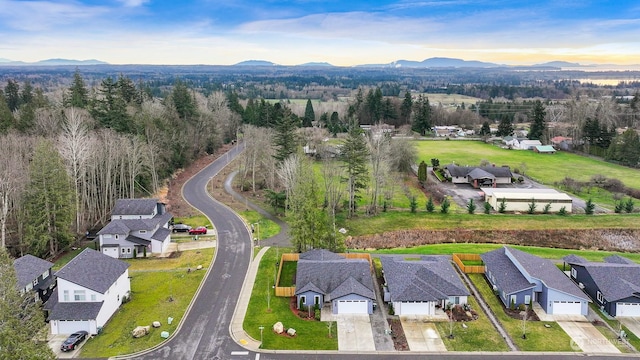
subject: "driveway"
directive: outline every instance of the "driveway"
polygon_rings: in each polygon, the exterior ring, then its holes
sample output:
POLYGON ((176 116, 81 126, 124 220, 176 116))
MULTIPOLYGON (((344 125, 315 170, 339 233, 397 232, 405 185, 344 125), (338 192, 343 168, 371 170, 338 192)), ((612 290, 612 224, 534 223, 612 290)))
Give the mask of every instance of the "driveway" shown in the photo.
POLYGON ((79 353, 79 349, 86 343, 86 338, 74 351, 64 352, 60 349, 62 344, 67 338, 70 334, 54 335, 50 334, 48 340, 48 344, 54 353, 57 359, 70 359, 75 357, 79 353))
POLYGON ((426 321, 416 316, 400 316, 400 320, 405 334, 410 351, 446 352, 447 350, 438 332, 434 323, 426 321))
POLYGON ((338 348, 339 351, 376 351, 369 315, 361 314, 340 314, 334 316, 337 322, 338 348))
POLYGON ((635 335, 639 337, 640 337, 640 317, 619 317, 619 316, 615 318, 618 320, 625 326, 635 335))
POLYGON ((571 347, 577 350, 581 350, 586 353, 621 353, 612 342, 603 335, 594 325, 589 322, 565 321, 557 321, 557 324, 572 338, 571 347))

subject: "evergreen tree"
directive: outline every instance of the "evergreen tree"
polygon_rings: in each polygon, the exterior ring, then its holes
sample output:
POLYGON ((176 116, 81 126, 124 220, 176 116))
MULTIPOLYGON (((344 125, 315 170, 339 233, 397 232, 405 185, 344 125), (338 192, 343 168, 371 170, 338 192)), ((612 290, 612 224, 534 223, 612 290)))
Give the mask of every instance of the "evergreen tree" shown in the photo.
POLYGON ((8 130, 14 126, 14 117, 5 100, 4 96, 0 96, 0 134, 6 134, 8 130))
POLYGON ((431 109, 429 101, 427 97, 420 95, 415 105, 414 116, 412 127, 412 130, 419 133, 421 136, 425 136, 427 132, 431 131, 431 109))
POLYGON ((430 196, 426 204, 426 211, 429 213, 433 213, 435 210, 435 205, 432 196, 430 196))
POLYGON ((479 135, 483 137, 492 135, 491 134, 491 131, 489 122, 488 121, 484 121, 480 130, 479 135))
POLYGON ((427 164, 423 161, 422 160, 418 167, 418 178, 419 182, 424 183, 427 179, 427 164))
POLYGON ((403 124, 407 124, 410 122, 413 106, 413 100, 410 92, 408 90, 405 94, 404 99, 401 106, 400 113, 400 119, 402 123, 403 124))
POLYGON ((369 154, 366 140, 361 129, 356 121, 352 121, 349 128, 347 137, 342 148, 342 160, 345 164, 345 170, 348 193, 349 193, 349 217, 352 217, 355 213, 357 201, 360 197, 359 193, 366 189, 368 180, 368 170, 367 163, 369 154))
POLYGON ((541 101, 537 100, 534 105, 532 117, 533 117, 532 123, 528 134, 528 138, 532 140, 539 140, 542 138, 543 134, 546 129, 545 119, 546 113, 545 109, 541 101))
POLYGON ((22 104, 30 104, 33 100, 34 96, 33 92, 33 88, 30 82, 29 81, 25 81, 20 95, 21 103, 22 104))
POLYGON ((89 104, 88 90, 82 77, 78 69, 76 69, 71 86, 69 89, 70 95, 64 99, 64 106, 69 107, 86 108, 89 104))
POLYGON ((310 127, 312 126, 312 122, 315 121, 315 114, 312 103, 310 99, 308 99, 306 104, 305 113, 303 120, 302 127, 310 127))
POLYGON ((274 157, 279 163, 281 163, 292 154, 295 153, 298 144, 297 140, 296 131, 299 122, 297 118, 293 116, 287 108, 284 116, 278 119, 275 125, 274 145, 276 149, 274 157))
POLYGON ((130 119, 126 109, 126 103, 121 95, 116 82, 110 76, 102 81, 98 91, 100 96, 94 99, 92 106, 91 113, 94 118, 99 121, 101 125, 119 132, 129 132, 133 124, 130 119))
POLYGON ((189 121, 197 115, 197 108, 195 100, 190 91, 187 87, 186 84, 179 80, 177 80, 174 86, 171 96, 172 102, 177 112, 180 119, 189 121))
POLYGON ((240 103, 238 94, 234 91, 231 91, 227 93, 227 103, 230 110, 236 113, 242 117, 244 112, 244 109, 240 103))
POLYGON ((509 136, 513 135, 514 131, 513 125, 511 120, 507 115, 503 116, 498 126, 498 130, 496 134, 498 136, 509 136))
POLYGON ((344 130, 340 121, 339 115, 338 112, 334 111, 331 115, 329 119, 329 124, 328 128, 329 132, 335 135, 339 132, 345 131, 344 130))
POLYGON ((36 147, 30 167, 30 178, 26 186, 24 202, 25 210, 25 238, 31 241, 30 248, 28 252, 40 257, 50 257, 58 255, 73 239, 71 229, 75 216, 74 202, 73 198, 74 194, 71 185, 71 181, 67 173, 61 156, 49 140, 41 140, 36 147))
POLYGON ((0 359, 33 360, 55 360, 55 355, 48 346, 46 340, 46 329, 42 312, 34 301, 31 292, 21 294, 18 285, 14 265, 5 248, 0 247, 0 296, 0 359))
POLYGON ((6 101, 7 105, 12 112, 18 109, 21 104, 21 99, 19 91, 19 86, 17 82, 9 78, 6 85, 4 90, 4 94, 6 101))
POLYGON ((628 129, 622 134, 615 137, 606 154, 606 159, 617 161, 628 166, 637 167, 640 163, 640 137, 634 129, 628 129))

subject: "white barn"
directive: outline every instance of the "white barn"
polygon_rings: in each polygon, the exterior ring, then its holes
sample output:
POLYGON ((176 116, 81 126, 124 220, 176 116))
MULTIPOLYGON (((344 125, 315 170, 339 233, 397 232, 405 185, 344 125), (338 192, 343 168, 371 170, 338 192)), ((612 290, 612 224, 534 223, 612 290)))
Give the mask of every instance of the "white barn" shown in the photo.
POLYGON ((510 212, 525 212, 529 211, 530 205, 534 200, 536 204, 535 212, 540 213, 544 211, 545 206, 549 205, 548 212, 559 212, 563 206, 567 213, 572 212, 572 198, 566 194, 553 189, 528 189, 500 188, 480 188, 484 194, 485 202, 489 203, 494 210, 498 210, 502 201, 506 204, 505 211, 510 212))

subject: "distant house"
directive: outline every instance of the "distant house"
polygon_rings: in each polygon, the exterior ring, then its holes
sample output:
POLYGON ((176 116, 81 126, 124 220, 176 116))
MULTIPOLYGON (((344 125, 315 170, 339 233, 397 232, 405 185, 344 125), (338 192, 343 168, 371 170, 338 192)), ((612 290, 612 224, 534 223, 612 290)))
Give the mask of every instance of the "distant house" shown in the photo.
POLYGON ((56 285, 52 272, 53 263, 39 258, 28 254, 14 260, 14 267, 17 277, 17 285, 21 293, 34 292, 34 300, 39 301, 46 302, 52 293, 56 285))
POLYGON ((606 257, 603 262, 590 262, 576 255, 569 255, 563 260, 571 266, 570 274, 572 278, 592 299, 597 306, 612 316, 627 316, 640 317, 640 265, 626 258, 615 255, 606 257))
POLYGON ((474 188, 487 187, 495 187, 499 184, 511 184, 512 174, 508 167, 501 167, 489 166, 481 167, 459 166, 452 164, 444 166, 445 175, 455 184, 471 184, 474 188))
POLYGON ((497 211, 504 203, 505 207, 504 210, 508 212, 528 212, 532 203, 535 202, 535 207, 534 212, 539 213, 544 211, 548 205, 548 212, 553 213, 561 211, 562 207, 568 213, 572 212, 572 198, 566 194, 553 189, 528 189, 510 188, 500 189, 485 187, 480 189, 484 194, 484 200, 491 205, 493 209, 497 211))
POLYGON ((543 144, 538 140, 520 140, 519 143, 519 149, 524 150, 533 150, 536 146, 540 146, 543 144))
POLYGON ((506 307, 517 306, 521 304, 531 304, 536 301, 547 314, 557 315, 562 314, 587 315, 589 299, 553 262, 509 247, 505 246, 496 250, 482 254, 481 258, 485 264, 485 276, 498 294, 499 298, 506 307))
POLYGON ((552 145, 556 148, 566 151, 571 149, 573 145, 573 140, 571 137, 557 136, 555 137, 554 137, 550 140, 552 145))
POLYGON ((438 308, 444 309, 449 304, 467 304, 467 298, 470 294, 454 269, 448 256, 422 256, 416 260, 406 260, 402 257, 396 256, 380 256, 385 282, 384 300, 391 304, 396 315, 434 315, 438 308))
POLYGON ((370 263, 363 259, 348 259, 338 254, 333 253, 327 250, 317 249, 300 254, 296 272, 296 289, 295 294, 298 306, 317 306, 322 307, 324 303, 331 303, 332 314, 371 314, 373 310, 373 303, 375 299, 375 295, 370 263))
POLYGON ((44 306, 49 312, 48 320, 52 334, 69 334, 81 330, 87 331, 91 334, 97 334, 100 327, 104 326, 130 293, 130 281, 128 275, 129 264, 88 248, 79 254, 55 274, 58 284, 55 292, 44 306))
POLYGON ((554 154, 556 153, 556 149, 553 146, 549 145, 543 145, 539 146, 535 146, 533 150, 537 153, 548 154, 554 154))
POLYGON ((502 140, 505 145, 511 149, 517 149, 520 147, 520 143, 517 137, 511 136, 504 136, 502 140))
POLYGON ((170 244, 171 231, 169 225, 172 215, 166 211, 165 205, 156 199, 118 199, 113 209, 110 222, 98 232, 98 240, 102 254, 117 258, 127 258, 140 257, 151 254, 164 252, 170 244))

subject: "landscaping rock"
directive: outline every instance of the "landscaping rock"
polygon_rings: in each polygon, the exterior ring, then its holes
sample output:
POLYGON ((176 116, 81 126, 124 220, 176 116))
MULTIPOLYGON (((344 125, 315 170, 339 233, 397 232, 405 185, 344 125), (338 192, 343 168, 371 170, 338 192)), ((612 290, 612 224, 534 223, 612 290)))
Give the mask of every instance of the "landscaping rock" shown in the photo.
POLYGON ((161 325, 162 324, 158 321, 154 321, 152 324, 153 327, 155 328, 159 328, 161 325))
POLYGON ((284 327, 282 323, 283 322, 278 322, 273 325, 273 331, 277 333, 278 334, 280 334, 284 332, 284 327))
POLYGON ((287 334, 290 336, 295 336, 296 334, 296 330, 294 328, 290 328, 287 330, 287 334))
POLYGON ((150 329, 150 326, 137 326, 132 332, 132 336, 135 338, 139 338, 144 336, 148 334, 150 329))
POLYGON ((202 265, 198 265, 196 268, 198 270, 200 270, 204 267, 202 265))

